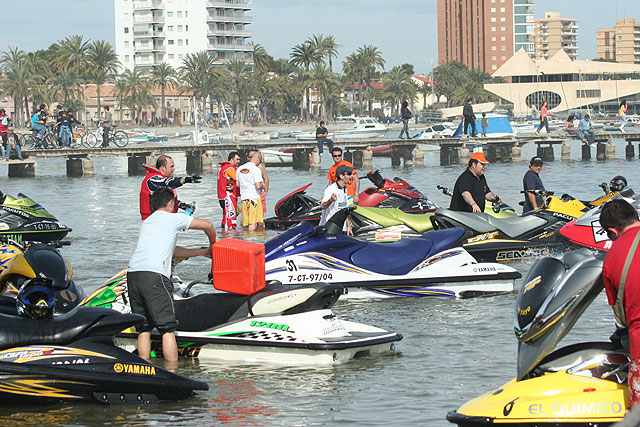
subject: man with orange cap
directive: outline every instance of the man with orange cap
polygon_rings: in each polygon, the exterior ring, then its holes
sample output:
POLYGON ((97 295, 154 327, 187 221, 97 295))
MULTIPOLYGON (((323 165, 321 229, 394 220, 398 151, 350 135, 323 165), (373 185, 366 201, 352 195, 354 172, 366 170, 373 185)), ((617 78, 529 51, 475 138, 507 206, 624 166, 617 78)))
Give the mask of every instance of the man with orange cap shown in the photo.
POLYGON ((500 198, 492 193, 487 184, 484 174, 488 161, 482 152, 475 152, 471 157, 468 163, 468 167, 458 178, 454 187, 450 208, 452 210, 477 213, 477 212, 484 212, 485 200, 500 202, 500 198))

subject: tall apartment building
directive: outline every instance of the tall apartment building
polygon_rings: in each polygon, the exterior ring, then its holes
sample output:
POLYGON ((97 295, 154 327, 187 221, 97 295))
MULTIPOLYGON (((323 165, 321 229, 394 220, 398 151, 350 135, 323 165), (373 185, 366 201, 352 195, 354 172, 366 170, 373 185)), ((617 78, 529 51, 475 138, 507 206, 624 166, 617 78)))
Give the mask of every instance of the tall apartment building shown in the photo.
POLYGON ((576 60, 578 53, 577 36, 578 38, 578 26, 574 18, 561 18, 559 12, 545 12, 545 18, 540 18, 535 20, 535 55, 536 59, 549 59, 560 50, 564 50, 572 60, 576 60))
POLYGON ((597 58, 614 60, 620 63, 640 64, 640 27, 632 17, 627 19, 621 19, 617 20, 615 27, 611 29, 598 29, 596 38, 597 46, 597 58))
POLYGON ((248 63, 252 63, 252 47, 247 43, 253 33, 247 29, 253 18, 245 14, 252 9, 252 0, 115 0, 115 49, 124 68, 129 69, 138 68, 149 69, 164 62, 175 68, 180 67, 186 55, 205 50, 213 52, 218 63, 223 63, 233 59, 241 59, 248 63))
POLYGON ((534 50, 533 35, 533 0, 438 0, 437 6, 438 24, 438 48, 439 62, 457 61, 465 64, 471 69, 478 69, 491 73, 497 70, 518 49, 524 48, 532 56, 534 50))

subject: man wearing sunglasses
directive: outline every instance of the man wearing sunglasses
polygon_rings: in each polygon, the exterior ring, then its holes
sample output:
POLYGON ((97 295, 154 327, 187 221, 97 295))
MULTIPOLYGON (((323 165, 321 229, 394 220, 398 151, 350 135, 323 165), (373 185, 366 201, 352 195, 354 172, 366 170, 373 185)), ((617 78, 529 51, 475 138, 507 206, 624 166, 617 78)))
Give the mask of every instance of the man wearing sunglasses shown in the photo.
POLYGON ((358 195, 360 191, 360 182, 353 164, 343 159, 342 155, 343 155, 342 149, 338 147, 334 147, 331 151, 332 157, 334 164, 329 170, 327 177, 330 185, 337 181, 338 179, 336 172, 337 168, 342 165, 348 166, 349 168, 353 169, 351 182, 346 184, 347 194, 350 200, 352 200, 354 204, 357 204, 359 200, 358 195))
POLYGON ((623 199, 613 199, 605 204, 600 215, 600 223, 613 243, 607 254, 603 265, 602 276, 609 304, 613 307, 617 322, 624 326, 628 327, 630 354, 631 362, 629 368, 628 385, 630 402, 632 408, 640 402, 640 252, 637 247, 640 242, 640 222, 636 209, 623 199))

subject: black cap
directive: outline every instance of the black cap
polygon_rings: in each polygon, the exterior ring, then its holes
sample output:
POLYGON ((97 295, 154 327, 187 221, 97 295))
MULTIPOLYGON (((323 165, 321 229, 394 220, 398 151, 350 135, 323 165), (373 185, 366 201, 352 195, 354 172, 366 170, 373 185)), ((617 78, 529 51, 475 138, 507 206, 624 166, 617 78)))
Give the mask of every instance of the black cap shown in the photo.
POLYGON ((354 168, 347 165, 341 165, 337 167, 336 172, 336 176, 338 177, 343 174, 350 174, 355 170, 354 168))
POLYGON ((538 156, 533 156, 530 161, 530 165, 542 165, 543 163, 543 159, 538 156))

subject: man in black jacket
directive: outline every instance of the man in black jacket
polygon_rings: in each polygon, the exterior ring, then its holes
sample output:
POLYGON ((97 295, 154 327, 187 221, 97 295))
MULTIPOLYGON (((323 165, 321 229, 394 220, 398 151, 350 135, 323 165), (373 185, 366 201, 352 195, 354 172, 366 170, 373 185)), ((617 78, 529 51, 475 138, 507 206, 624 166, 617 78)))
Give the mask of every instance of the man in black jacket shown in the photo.
POLYGON ((468 133, 468 129, 469 123, 471 126, 471 136, 476 138, 475 121, 476 117, 473 111, 472 102, 472 98, 469 98, 463 108, 463 115, 464 119, 463 128, 463 132, 466 136, 468 133))

